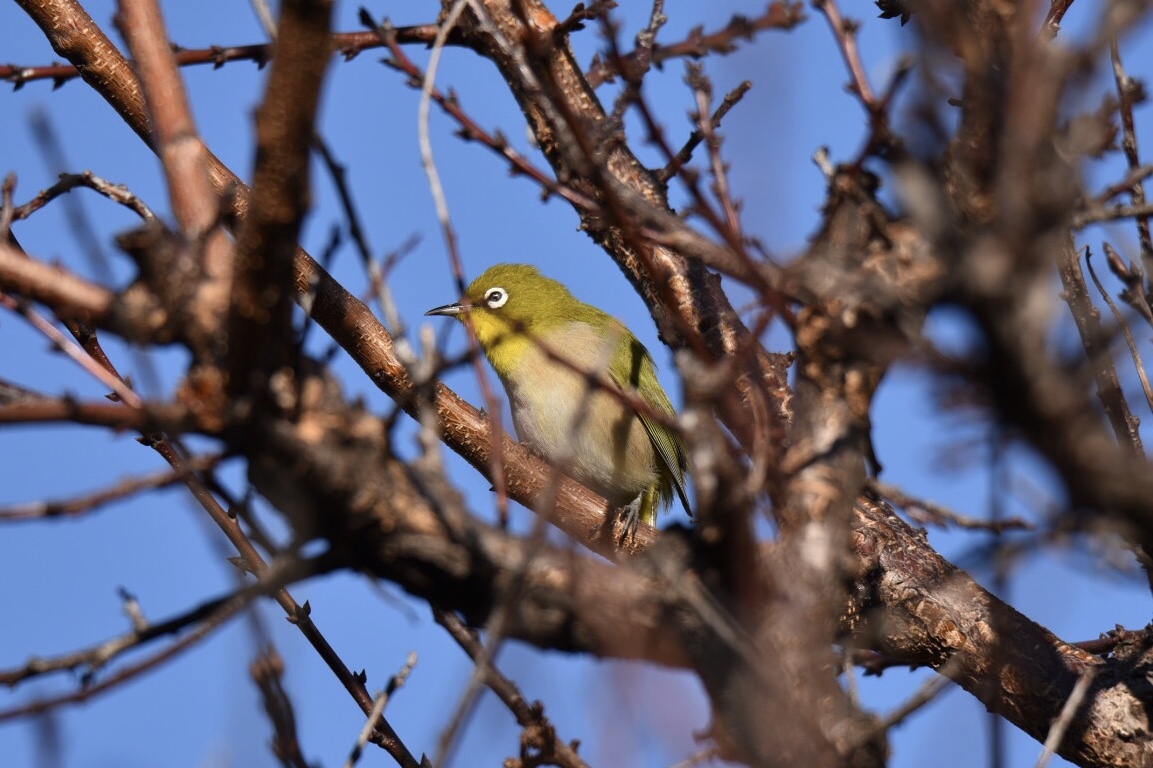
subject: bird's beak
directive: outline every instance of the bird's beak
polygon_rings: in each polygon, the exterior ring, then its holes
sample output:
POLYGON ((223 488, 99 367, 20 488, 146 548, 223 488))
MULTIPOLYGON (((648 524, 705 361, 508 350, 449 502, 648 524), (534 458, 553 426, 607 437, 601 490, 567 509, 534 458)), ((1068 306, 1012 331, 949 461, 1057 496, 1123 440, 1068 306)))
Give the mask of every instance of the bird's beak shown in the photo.
POLYGON ((425 316, 441 315, 444 316, 457 316, 467 311, 467 306, 459 302, 456 302, 431 309, 426 312, 425 316))

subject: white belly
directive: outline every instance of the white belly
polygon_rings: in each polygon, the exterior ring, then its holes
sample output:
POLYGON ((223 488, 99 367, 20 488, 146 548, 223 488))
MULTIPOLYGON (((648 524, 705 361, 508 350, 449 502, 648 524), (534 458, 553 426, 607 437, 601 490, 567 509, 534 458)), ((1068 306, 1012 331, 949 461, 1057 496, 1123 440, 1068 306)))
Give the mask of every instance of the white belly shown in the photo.
MULTIPOLYGON (((612 393, 597 388, 583 375, 538 348, 530 351, 518 365, 514 376, 503 380, 509 398, 513 421, 519 438, 564 472, 605 497, 616 506, 628 504, 656 478, 655 454, 645 428, 633 410, 612 393), (526 376, 522 366, 530 366, 533 375, 526 376), (532 387, 523 383, 526 377, 535 383, 532 387)), ((574 324, 572 332, 559 334, 551 340, 555 352, 585 371, 597 370, 607 375, 608 352, 605 342, 588 333, 587 326, 574 324)))

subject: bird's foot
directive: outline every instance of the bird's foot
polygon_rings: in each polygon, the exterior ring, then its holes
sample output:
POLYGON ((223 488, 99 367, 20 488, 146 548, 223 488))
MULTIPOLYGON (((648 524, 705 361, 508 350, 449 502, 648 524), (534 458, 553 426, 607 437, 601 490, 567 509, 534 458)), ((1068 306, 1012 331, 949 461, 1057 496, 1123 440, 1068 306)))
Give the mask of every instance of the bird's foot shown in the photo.
POLYGON ((634 539, 638 528, 641 516, 641 497, 639 497, 632 502, 619 510, 623 523, 623 528, 620 539, 618 543, 624 543, 634 539))

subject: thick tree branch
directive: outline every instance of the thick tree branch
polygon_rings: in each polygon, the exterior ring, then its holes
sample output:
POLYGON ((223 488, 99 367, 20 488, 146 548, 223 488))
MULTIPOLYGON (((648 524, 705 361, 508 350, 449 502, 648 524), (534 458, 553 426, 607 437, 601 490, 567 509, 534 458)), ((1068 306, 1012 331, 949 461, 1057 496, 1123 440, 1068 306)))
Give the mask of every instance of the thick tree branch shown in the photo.
POLYGON ((228 390, 233 397, 252 398, 257 415, 273 405, 272 380, 290 362, 292 339, 293 266, 299 235, 310 201, 309 172, 310 153, 321 88, 327 63, 332 0, 289 0, 281 5, 276 47, 280 54, 274 59, 265 97, 256 117, 257 154, 249 205, 239 228, 236 261, 232 278, 227 356, 228 390))
POLYGON ((196 354, 202 359, 210 354, 213 340, 217 338, 228 306, 227 284, 232 257, 232 246, 218 226, 220 204, 206 171, 207 151, 197 132, 181 79, 171 50, 162 16, 156 0, 121 0, 118 21, 134 55, 154 132, 154 146, 165 170, 173 213, 180 228, 184 246, 157 251, 169 257, 153 264, 156 271, 167 274, 170 283, 182 285, 183 301, 172 310, 186 314, 186 333, 196 354))
POLYGON ((1002 715, 1041 742, 1087 668, 1097 672, 1086 706, 1077 713, 1058 753, 1079 765, 1142 766, 1153 762, 1153 743, 1131 735, 1150 733, 1150 717, 1146 704, 1153 693, 1145 674, 1153 657, 1153 635, 1143 632, 1107 661, 1066 644, 989 593, 926 546, 923 532, 914 531, 881 505, 867 500, 858 506, 853 531, 854 546, 865 569, 847 623, 858 642, 913 665, 926 665, 941 670, 982 702, 991 711, 1002 715))

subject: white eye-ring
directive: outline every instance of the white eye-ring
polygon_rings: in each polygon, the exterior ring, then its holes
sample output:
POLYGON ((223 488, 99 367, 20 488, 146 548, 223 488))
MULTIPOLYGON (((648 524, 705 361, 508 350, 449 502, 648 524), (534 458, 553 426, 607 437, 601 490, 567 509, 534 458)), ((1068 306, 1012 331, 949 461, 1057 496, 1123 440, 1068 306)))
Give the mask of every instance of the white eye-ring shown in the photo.
POLYGON ((502 288, 498 287, 492 287, 487 290, 484 295, 484 302, 487 307, 491 309, 499 308, 505 304, 509 297, 508 293, 502 288))

